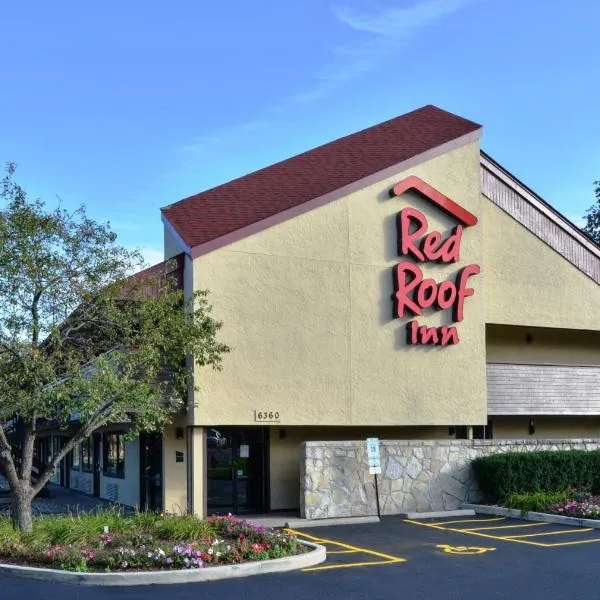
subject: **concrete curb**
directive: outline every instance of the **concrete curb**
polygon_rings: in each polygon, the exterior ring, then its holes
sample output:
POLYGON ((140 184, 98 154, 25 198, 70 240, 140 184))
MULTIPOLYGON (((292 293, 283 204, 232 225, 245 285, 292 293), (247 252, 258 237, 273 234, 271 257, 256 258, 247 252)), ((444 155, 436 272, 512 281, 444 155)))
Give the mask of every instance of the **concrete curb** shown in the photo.
POLYGON ((528 512, 524 513, 520 510, 501 507, 471 504, 462 504, 461 506, 466 509, 472 509, 478 514, 484 514, 502 516, 524 520, 540 522, 540 521, 557 524, 594 528, 600 529, 600 520, 588 519, 563 516, 537 512, 528 512))
MULTIPOLYGON (((288 519, 281 525, 284 526, 287 522, 287 527, 291 529, 297 529, 318 527, 325 526, 354 525, 376 523, 380 523, 380 518, 376 516, 367 516, 363 517, 345 517, 318 519, 314 519, 310 520, 306 519, 288 519)), ((250 520, 254 523, 259 524, 259 520, 250 520)))
POLYGON ((402 516, 409 519, 419 519, 442 518, 460 516, 474 516, 476 512, 472 509, 463 509, 461 510, 453 510, 432 512, 410 513, 404 513, 402 516))
POLYGON ((194 583, 262 574, 283 572, 301 569, 319 564, 326 560, 326 550, 324 546, 305 541, 298 542, 313 549, 309 552, 294 556, 276 559, 213 567, 168 571, 92 573, 79 573, 53 569, 37 568, 0 564, 0 576, 49 582, 93 586, 135 586, 155 584, 173 584, 194 583))

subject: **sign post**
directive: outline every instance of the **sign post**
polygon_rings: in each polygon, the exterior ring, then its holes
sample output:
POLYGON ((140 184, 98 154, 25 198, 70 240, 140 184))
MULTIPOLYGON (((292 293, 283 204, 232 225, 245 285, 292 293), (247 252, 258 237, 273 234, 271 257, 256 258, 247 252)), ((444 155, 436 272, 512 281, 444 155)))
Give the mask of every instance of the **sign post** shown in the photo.
POLYGON ((376 497, 377 515, 380 519, 380 506, 378 488, 378 482, 377 475, 381 473, 380 448, 379 438, 367 438, 366 443, 367 455, 369 467, 369 472, 374 475, 374 481, 376 497))

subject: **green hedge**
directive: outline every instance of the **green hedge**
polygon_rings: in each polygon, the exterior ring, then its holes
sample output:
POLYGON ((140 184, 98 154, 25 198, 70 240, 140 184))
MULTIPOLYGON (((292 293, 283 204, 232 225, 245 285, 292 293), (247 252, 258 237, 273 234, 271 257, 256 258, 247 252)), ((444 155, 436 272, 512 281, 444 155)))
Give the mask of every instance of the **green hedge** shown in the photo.
POLYGON ((498 501, 510 495, 537 492, 563 492, 569 490, 584 490, 594 493, 600 492, 600 451, 570 450, 572 451, 548 451, 505 453, 476 458, 472 463, 474 474, 481 490, 488 501, 498 501))

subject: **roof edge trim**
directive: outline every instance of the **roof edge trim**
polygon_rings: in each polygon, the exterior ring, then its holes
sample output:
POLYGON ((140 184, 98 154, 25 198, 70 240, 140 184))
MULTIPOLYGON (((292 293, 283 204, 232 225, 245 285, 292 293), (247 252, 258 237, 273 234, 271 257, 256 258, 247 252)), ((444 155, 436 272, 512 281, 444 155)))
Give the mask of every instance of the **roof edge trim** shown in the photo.
MULTIPOLYGON (((475 130, 379 171, 318 197, 306 201, 299 205, 256 222, 215 239, 191 248, 191 258, 194 259, 240 240, 290 219, 301 215, 369 186, 385 178, 394 176, 400 172, 437 157, 479 139, 481 135, 481 127, 475 130)), ((163 214, 163 222, 168 222, 163 214)), ((169 230, 174 231, 172 225, 169 230)))
POLYGON ((182 252, 186 253, 186 254, 191 256, 192 250, 184 241, 183 239, 163 213, 161 213, 161 220, 180 248, 182 252))

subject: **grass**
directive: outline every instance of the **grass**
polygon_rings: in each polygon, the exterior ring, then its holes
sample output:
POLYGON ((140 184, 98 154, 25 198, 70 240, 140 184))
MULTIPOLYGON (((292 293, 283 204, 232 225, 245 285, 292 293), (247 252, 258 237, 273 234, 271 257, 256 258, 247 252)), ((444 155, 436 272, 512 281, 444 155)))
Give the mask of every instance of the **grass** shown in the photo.
POLYGON ((8 516, 0 516, 0 562, 7 562, 80 571, 144 570, 194 568, 256 560, 265 560, 293 555, 303 550, 292 535, 278 531, 255 526, 234 516, 217 517, 201 520, 193 516, 175 516, 152 512, 143 512, 127 515, 116 509, 65 516, 42 516, 34 518, 33 531, 29 533, 15 531, 8 516))

